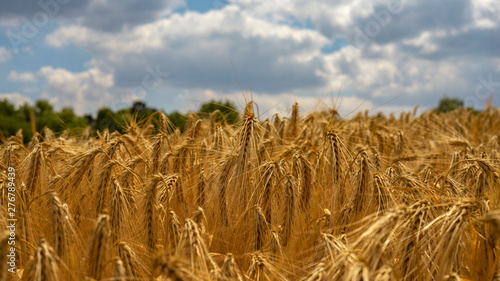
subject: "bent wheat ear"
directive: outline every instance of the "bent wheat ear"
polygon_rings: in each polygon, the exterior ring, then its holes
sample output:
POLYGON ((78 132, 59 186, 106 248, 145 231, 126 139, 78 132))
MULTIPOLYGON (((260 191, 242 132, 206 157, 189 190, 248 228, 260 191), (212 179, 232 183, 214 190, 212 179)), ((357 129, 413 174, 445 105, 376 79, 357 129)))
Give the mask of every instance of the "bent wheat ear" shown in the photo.
POLYGON ((225 259, 221 270, 220 277, 218 281, 241 281, 243 280, 241 275, 238 269, 232 253, 228 253, 225 259))
POLYGON ((264 254, 260 252, 252 253, 252 258, 250 266, 247 272, 248 277, 252 280, 269 280, 284 281, 288 280, 284 275, 280 273, 278 269, 273 264, 269 262, 267 258, 264 254))
POLYGON ((113 180, 112 184, 110 200, 109 207, 110 205, 110 215, 112 234, 112 239, 113 243, 114 243, 121 239, 122 233, 126 219, 126 215, 129 214, 129 204, 127 200, 126 196, 122 188, 119 183, 115 180, 113 180))
POLYGON ((96 201, 96 205, 95 207, 97 216, 107 209, 109 201, 109 188, 112 176, 113 166, 117 164, 113 159, 120 146, 120 145, 124 143, 120 140, 114 141, 105 149, 105 155, 101 155, 100 161, 98 165, 101 169, 97 178, 96 179, 96 188, 97 190, 95 195, 96 201))
POLYGON ((105 214, 101 214, 98 218, 90 239, 89 244, 87 259, 88 265, 89 267, 88 276, 98 281, 102 279, 105 272, 106 265, 109 246, 110 233, 109 220, 109 216, 105 214))
POLYGON ((123 281, 127 280, 125 267, 122 261, 119 257, 115 257, 114 260, 115 262, 114 267, 115 265, 114 272, 113 281, 123 281))
POLYGON ((175 256, 190 261, 190 268, 197 271, 199 275, 205 276, 209 279, 211 270, 218 270, 218 268, 213 260, 201 235, 198 225, 192 219, 187 219, 177 248, 175 256))
POLYGON ((243 123, 238 134, 238 154, 235 162, 234 163, 235 167, 234 169, 235 177, 234 190, 232 194, 234 198, 230 208, 234 213, 238 215, 242 214, 247 207, 249 202, 248 203, 249 192, 251 189, 251 171, 254 164, 259 163, 258 154, 259 135, 256 120, 253 109, 254 104, 251 100, 247 104, 245 109, 243 123))
POLYGON ((153 174, 159 172, 160 170, 160 157, 163 155, 166 137, 162 134, 158 135, 153 145, 153 147, 151 153, 150 170, 153 174))
POLYGON ((146 194, 144 200, 144 219, 146 235, 146 239, 145 243, 150 254, 153 254, 156 245, 156 241, 158 233, 157 226, 158 217, 157 210, 157 186, 158 182, 162 179, 161 175, 155 175, 149 182, 145 190, 146 194))
POLYGON ((281 229, 278 227, 273 227, 270 234, 269 245, 269 250, 272 256, 276 261, 278 258, 283 256, 283 252, 282 247, 280 240, 280 235, 281 229))
POLYGON ((295 215, 294 214, 296 211, 296 190, 293 178, 290 174, 285 177, 285 202, 283 210, 283 217, 282 228, 283 226, 282 234, 283 232, 282 241, 283 247, 286 247, 289 242, 290 241, 294 224, 295 215))
POLYGON ((169 118, 161 111, 159 111, 159 124, 160 124, 159 128, 160 132, 166 135, 172 132, 169 118))
POLYGON ((72 220, 67 207, 61 203, 55 192, 51 192, 49 195, 51 202, 51 206, 50 210, 51 216, 52 234, 54 247, 57 254, 63 261, 68 262, 67 258, 69 257, 70 253, 70 244, 74 242, 74 238, 76 234, 73 227, 74 223, 72 220))
POLYGON ((170 251, 175 251, 179 242, 180 238, 180 232, 181 226, 176 214, 173 210, 169 210, 167 213, 167 217, 166 228, 165 226, 167 236, 166 238, 168 242, 167 242, 170 251))
POLYGON ((275 184, 278 172, 277 166, 274 161, 265 163, 262 167, 261 178, 259 185, 263 187, 261 193, 258 203, 263 206, 266 219, 270 224, 272 221, 273 208, 275 208, 274 202, 275 192, 275 184))
POLYGON ((254 249, 257 250, 262 250, 262 249, 265 244, 266 239, 269 227, 264 214, 263 213, 261 208, 257 206, 255 208, 255 228, 254 249))
POLYGON ((372 181, 371 164, 368 159, 368 155, 364 150, 360 154, 359 164, 359 168, 357 172, 357 181, 350 199, 350 203, 353 207, 351 217, 353 221, 357 221, 366 216, 372 213, 376 210, 376 203, 377 201, 373 189, 372 181))
POLYGON ((27 276, 26 280, 51 280, 56 281, 60 280, 59 271, 57 264, 56 259, 53 254, 53 250, 46 242, 43 237, 39 242, 36 252, 27 268, 26 276, 27 276))
POLYGON ((125 270, 125 274, 126 280, 134 280, 137 276, 138 266, 137 257, 130 247, 124 242, 123 242, 118 243, 119 256, 123 264, 123 266, 125 270))
POLYGON ((201 233, 203 234, 206 232, 207 218, 206 218, 204 210, 200 207, 198 207, 198 209, 193 215, 193 221, 197 224, 199 228, 201 233))
POLYGON ((26 183, 27 183, 26 187, 29 192, 30 196, 37 196, 44 192, 42 189, 45 183, 44 179, 46 173, 44 172, 45 160, 44 153, 42 148, 43 147, 39 146, 34 149, 32 153, 26 158, 26 162, 28 174, 26 179, 26 183))
POLYGON ((182 281, 189 281, 208 280, 212 280, 202 275, 198 274, 190 269, 188 264, 184 260, 166 255, 159 256, 155 260, 154 267, 157 272, 161 276, 159 280, 182 281))
POLYGON ((218 196, 218 204, 220 204, 220 208, 219 212, 222 224, 225 226, 228 225, 229 216, 228 211, 228 200, 227 200, 229 181, 231 177, 231 172, 233 167, 235 156, 233 155, 229 155, 224 161, 222 165, 222 170, 219 176, 219 184, 220 186, 218 196))

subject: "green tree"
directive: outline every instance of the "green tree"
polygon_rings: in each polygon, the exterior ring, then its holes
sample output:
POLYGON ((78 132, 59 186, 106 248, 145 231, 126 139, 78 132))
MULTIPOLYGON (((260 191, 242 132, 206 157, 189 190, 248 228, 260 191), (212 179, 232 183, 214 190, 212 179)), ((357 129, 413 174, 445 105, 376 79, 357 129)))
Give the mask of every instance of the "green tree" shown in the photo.
POLYGON ((41 99, 43 100, 38 100, 35 105, 35 112, 37 116, 47 115, 48 114, 53 113, 53 108, 49 101, 45 100, 41 99))
MULTIPOLYGON (((98 109, 96 120, 89 115, 81 117, 75 114, 72 108, 67 107, 62 109, 60 112, 56 112, 48 100, 38 100, 34 106, 24 105, 17 108, 7 100, 0 100, 0 136, 8 137, 16 134, 21 128, 23 131, 24 142, 29 142, 33 135, 31 124, 31 116, 33 111, 36 122, 36 131, 41 132, 46 126, 50 129, 57 135, 68 129, 74 133, 78 133, 90 124, 94 132, 98 130, 102 132, 107 128, 111 132, 117 131, 124 134, 128 125, 132 124, 145 125, 146 122, 150 122, 158 129, 159 117, 155 114, 158 110, 148 107, 143 101, 136 101, 128 108, 121 109, 116 112, 106 107, 98 109)), ((220 114, 216 115, 216 122, 225 122, 229 124, 233 124, 239 121, 239 114, 232 103, 228 101, 213 101, 202 104, 197 114, 201 117, 209 118, 212 113, 220 110, 220 114)), ((176 111, 168 115, 168 116, 173 125, 183 131, 187 120, 187 116, 176 111)))
POLYGON ((111 132, 117 131, 122 132, 122 130, 120 129, 123 125, 119 123, 119 114, 114 113, 110 108, 104 107, 99 109, 98 113, 93 125, 93 131, 97 130, 101 132, 107 129, 111 132))
POLYGON ((23 121, 27 122, 31 122, 31 113, 34 109, 33 107, 27 104, 23 104, 25 105, 20 106, 18 110, 18 114, 23 118, 23 121))
POLYGON ((179 128, 180 131, 183 132, 187 118, 186 116, 182 114, 177 111, 174 112, 168 115, 169 120, 170 120, 175 127, 179 128))
POLYGON ((4 99, 0 101, 0 111, 1 115, 8 116, 13 116, 16 110, 14 105, 9 102, 5 97, 4 99))
POLYGON ((107 129, 111 132, 117 131, 123 134, 127 131, 128 125, 135 124, 142 126, 149 122, 157 129, 159 121, 158 115, 151 116, 157 112, 156 109, 148 107, 144 101, 135 101, 131 106, 131 107, 120 109, 115 112, 109 108, 105 107, 99 109, 96 119, 92 120, 91 116, 87 116, 84 118, 93 122, 93 131, 99 130, 101 132, 107 129))
POLYGON ((456 109, 461 108, 464 106, 464 101, 458 98, 450 98, 446 96, 440 100, 438 107, 434 109, 435 112, 440 113, 444 113, 452 111, 456 109))
POLYGON ((16 110, 15 106, 6 99, 0 100, 0 135, 4 138, 14 135, 21 129, 23 133, 23 141, 27 142, 32 138, 32 133, 29 115, 29 106, 25 105, 21 106, 20 109, 16 110), (27 115, 26 114, 25 108, 28 108, 27 115))
POLYGON ((80 131, 88 125, 88 121, 84 117, 78 116, 74 113, 73 109, 71 108, 66 107, 61 110, 61 112, 57 113, 57 116, 59 120, 58 125, 61 131, 65 129, 69 129, 73 132, 79 133, 80 131))
POLYGON ((135 119, 139 124, 143 124, 145 122, 149 120, 155 127, 157 130, 159 122, 159 118, 158 115, 154 115, 151 121, 150 119, 151 115, 155 114, 158 110, 154 108, 148 107, 145 102, 141 101, 135 101, 130 109, 131 117, 135 119))
POLYGON ((229 101, 224 101, 226 102, 213 100, 209 102, 202 104, 197 114, 202 117, 208 117, 213 111, 219 110, 222 114, 222 116, 218 115, 216 121, 220 122, 224 121, 230 124, 236 124, 239 120, 239 114, 234 104, 229 101))
MULTIPOLYGON (((37 131, 41 132, 45 126, 57 135, 69 129, 71 132, 76 134, 83 130, 88 124, 88 121, 84 118, 75 114, 72 108, 68 107, 63 108, 60 112, 54 112, 52 105, 48 101, 44 100, 40 100, 36 102, 34 109, 36 118, 36 123, 37 131)), ((29 113, 27 108, 20 108, 23 112, 24 116, 28 115, 29 119, 29 113)))

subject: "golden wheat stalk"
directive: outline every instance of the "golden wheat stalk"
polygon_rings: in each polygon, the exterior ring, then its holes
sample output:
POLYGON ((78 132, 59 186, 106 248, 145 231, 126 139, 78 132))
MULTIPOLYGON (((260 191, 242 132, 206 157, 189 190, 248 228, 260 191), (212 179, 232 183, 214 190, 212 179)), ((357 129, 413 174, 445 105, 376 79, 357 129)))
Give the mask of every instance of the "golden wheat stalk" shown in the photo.
POLYGON ((59 270, 56 259, 53 253, 53 249, 46 242, 44 238, 40 239, 35 255, 32 258, 26 270, 28 272, 24 273, 27 281, 35 281, 52 280, 56 281, 60 280, 59 270))
POLYGON ((105 214, 101 214, 98 218, 89 241, 88 246, 87 262, 89 270, 88 271, 88 276, 98 281, 102 280, 104 276, 106 270, 105 269, 108 259, 108 254, 110 234, 109 216, 105 214))

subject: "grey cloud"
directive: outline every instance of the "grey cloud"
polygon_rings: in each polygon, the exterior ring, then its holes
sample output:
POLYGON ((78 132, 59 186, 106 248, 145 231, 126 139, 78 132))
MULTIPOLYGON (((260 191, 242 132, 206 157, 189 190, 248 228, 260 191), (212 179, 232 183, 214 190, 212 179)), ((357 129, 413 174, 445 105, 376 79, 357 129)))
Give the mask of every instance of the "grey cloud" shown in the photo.
POLYGON ((462 34, 435 39, 439 47, 439 50, 430 54, 431 58, 442 57, 446 56, 450 54, 457 56, 492 57, 500 57, 500 48, 499 50, 500 42, 500 26, 492 29, 474 29, 462 34))
MULTIPOLYGON (((417 36, 423 31, 444 30, 456 29, 471 23, 472 17, 472 12, 470 0, 449 0, 439 1, 428 0, 424 1, 413 1, 402 7, 401 13, 395 14, 391 14, 391 19, 387 26, 381 28, 380 34, 371 39, 378 44, 385 44, 417 36)), ((380 11, 387 10, 387 6, 379 5, 374 10, 374 14, 369 17, 363 18, 357 18, 355 21, 357 25, 364 30, 366 23, 372 20, 377 20, 373 17, 380 11)))
POLYGON ((43 0, 39 1, 25 0, 18 0, 14 1, 0 1, 0 18, 5 20, 10 19, 19 19, 24 17, 31 21, 36 13, 41 11, 46 13, 60 22, 67 22, 71 24, 78 23, 94 29, 109 32, 115 32, 120 30, 125 27, 132 27, 141 24, 154 21, 166 10, 177 8, 183 4, 183 0, 145 0, 141 1, 137 0, 126 0, 122 1, 116 0, 105 1, 79 0, 65 1, 57 0, 43 0))
POLYGON ((238 90, 239 88, 230 60, 232 60, 242 84, 247 85, 250 81, 255 90, 259 89, 270 93, 302 88, 318 87, 324 84, 323 79, 315 75, 315 70, 322 68, 322 60, 318 58, 306 63, 287 60, 279 62, 278 57, 279 52, 276 47, 272 49, 272 45, 263 44, 264 46, 252 46, 251 42, 240 39, 241 44, 232 44, 228 48, 220 49, 202 49, 188 53, 169 50, 167 46, 164 51, 149 52, 142 60, 132 63, 126 60, 113 62, 115 71, 115 84, 124 87, 132 87, 141 82, 137 80, 145 75, 145 66, 158 64, 161 70, 171 74, 165 82, 175 87, 186 88, 207 88, 219 91, 228 92, 238 90))
POLYGON ((153 21, 158 18, 165 9, 174 8, 180 5, 180 1, 170 0, 165 0, 161 1, 155 0, 144 0, 140 1, 136 0, 129 0, 125 1, 110 1, 104 5, 90 5, 88 6, 85 14, 81 16, 81 23, 86 26, 99 30, 111 32, 119 31, 126 26, 130 27, 141 24, 153 21))
MULTIPOLYGON (((419 64, 419 73, 413 73, 410 68, 415 64, 415 59, 405 59, 397 61, 397 69, 401 72, 396 76, 389 79, 381 74, 378 82, 371 84, 369 90, 363 87, 357 88, 354 86, 357 96, 365 98, 369 100, 375 105, 385 104, 393 98, 397 98, 388 105, 408 105, 412 106, 417 105, 428 108, 435 107, 443 96, 456 97, 466 101, 470 100, 475 102, 474 107, 479 108, 485 105, 488 97, 492 98, 495 105, 500 105, 500 100, 494 98, 500 91, 500 87, 496 86, 500 80, 500 72, 498 72, 498 61, 478 57, 474 58, 475 63, 471 63, 468 57, 454 58, 455 65, 467 65, 467 67, 456 67, 457 72, 455 77, 447 77, 447 73, 440 73, 426 67, 439 68, 440 63, 450 63, 446 60, 419 64), (484 85, 479 94, 476 92, 478 86, 482 85, 482 81, 489 81, 489 75, 492 75, 493 87, 493 92, 489 93, 484 85), (373 91, 370 90, 385 89, 384 96, 378 97, 373 96, 373 91), (390 89, 385 87, 390 83, 395 83, 399 87, 396 89, 390 89), (437 78, 433 80, 427 76, 430 71, 437 78), (416 90, 406 90, 416 88, 416 90)), ((362 81, 364 77, 359 74, 351 77, 355 81, 362 81)))
POLYGON ((140 35, 134 37, 139 41, 134 42, 142 51, 108 49, 108 41, 123 42, 122 37, 98 40, 91 44, 82 43, 100 69, 111 68, 114 74, 115 85, 119 87, 133 87, 140 86, 146 73, 145 67, 159 65, 161 70, 170 74, 165 82, 174 87, 181 88, 205 88, 225 92, 233 92, 239 89, 230 61, 232 60, 243 85, 252 84, 254 88, 271 93, 324 86, 324 78, 317 75, 316 70, 324 71, 324 64, 319 48, 326 40, 317 32, 307 31, 276 36, 267 33, 268 25, 264 24, 258 27, 250 26, 251 19, 245 19, 240 11, 225 11, 223 20, 219 13, 208 15, 191 14, 184 16, 178 16, 165 22, 159 23, 160 32, 154 38, 159 41, 158 46, 149 46, 140 35), (215 26, 206 28, 193 26, 191 32, 178 32, 193 23, 211 23, 211 19, 220 20, 225 27, 219 28, 215 26), (310 56, 309 60, 304 60, 303 56, 310 56), (301 61, 294 60, 299 57, 301 61))
MULTIPOLYGON (((474 28, 458 34, 441 37, 432 36, 429 42, 436 45, 436 50, 430 52, 425 50, 425 46, 417 46, 410 44, 400 44, 398 45, 401 51, 414 57, 435 61, 443 60, 447 58, 463 58, 467 57, 472 58, 489 58, 500 57, 500 49, 497 47, 500 46, 500 37, 497 35, 500 34, 500 27, 497 27, 489 29, 479 28, 474 28)), ((366 52, 367 56, 372 57, 376 57, 378 54, 366 52)))
MULTIPOLYGON (((63 16, 67 15, 73 11, 85 10, 91 1, 90 0, 72 1, 68 2, 67 4, 61 4, 55 0, 47 0, 49 1, 42 0, 42 5, 39 4, 39 1, 27 0, 20 0, 16 1, 0 1, 0 19, 17 19, 25 17, 31 20, 34 14, 40 11, 44 11, 43 7, 47 7, 56 14, 63 16)), ((67 2, 65 1, 61 1, 61 3, 67 2)))

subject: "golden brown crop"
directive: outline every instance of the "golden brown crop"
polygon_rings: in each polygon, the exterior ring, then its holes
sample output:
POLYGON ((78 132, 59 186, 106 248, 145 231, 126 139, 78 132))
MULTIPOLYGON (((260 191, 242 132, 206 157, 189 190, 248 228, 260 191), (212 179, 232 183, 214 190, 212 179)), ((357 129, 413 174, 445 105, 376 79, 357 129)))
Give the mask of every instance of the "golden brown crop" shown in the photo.
POLYGON ((132 122, 127 134, 101 132, 99 138, 70 136, 69 132, 57 138, 48 128, 25 146, 19 133, 0 145, 0 219, 0 280, 183 280, 252 281, 296 280, 311 281, 344 280, 500 280, 500 150, 500 109, 490 107, 478 114, 462 109, 445 114, 427 112, 419 116, 409 113, 375 117, 361 113, 349 119, 340 119, 337 112, 314 112, 301 117, 298 103, 293 106, 290 119, 275 115, 271 120, 260 121, 255 115, 253 102, 247 102, 241 124, 233 126, 217 121, 218 111, 205 120, 190 114, 184 133, 174 130, 167 117, 159 112, 159 130, 155 134, 149 119, 140 126, 132 122), (16 274, 8 273, 5 264, 9 253, 7 219, 9 215, 7 194, 8 166, 16 169, 16 274))

